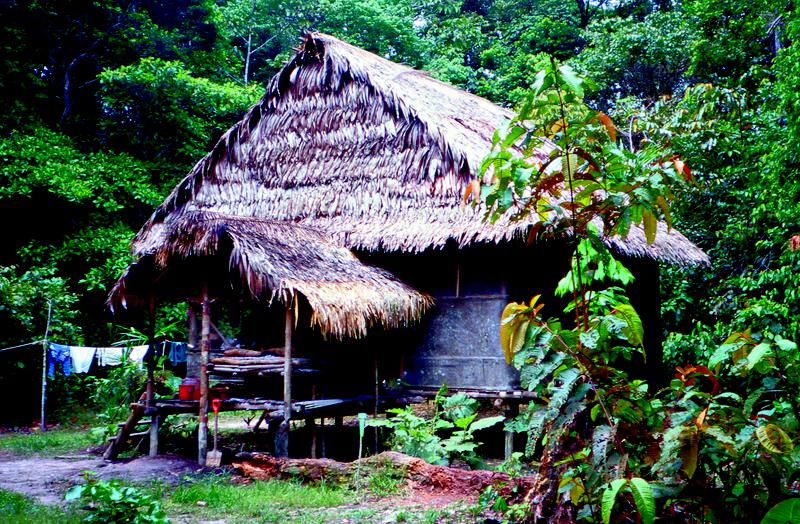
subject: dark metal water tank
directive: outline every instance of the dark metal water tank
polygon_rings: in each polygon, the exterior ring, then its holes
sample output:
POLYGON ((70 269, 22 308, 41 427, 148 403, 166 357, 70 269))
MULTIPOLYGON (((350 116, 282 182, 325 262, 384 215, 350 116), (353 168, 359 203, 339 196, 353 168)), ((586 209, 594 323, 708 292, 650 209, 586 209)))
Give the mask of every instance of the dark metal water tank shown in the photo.
POLYGON ((403 380, 413 387, 439 388, 444 382, 449 388, 475 388, 504 391, 514 389, 518 382, 518 374, 514 368, 506 364, 501 348, 499 336, 500 317, 509 300, 507 295, 476 295, 460 297, 437 297, 434 309, 427 314, 422 326, 423 339, 406 363, 403 380))

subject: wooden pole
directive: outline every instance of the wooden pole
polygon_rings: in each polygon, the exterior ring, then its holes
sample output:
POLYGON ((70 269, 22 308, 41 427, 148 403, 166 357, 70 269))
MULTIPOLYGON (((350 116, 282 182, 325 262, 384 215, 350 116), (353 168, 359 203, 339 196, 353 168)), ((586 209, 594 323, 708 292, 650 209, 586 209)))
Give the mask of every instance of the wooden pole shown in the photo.
POLYGON ((207 451, 208 421, 208 360, 210 328, 210 306, 208 294, 208 285, 204 282, 202 296, 202 312, 201 335, 200 350, 201 348, 200 371, 200 390, 198 438, 198 463, 205 466, 207 451))
POLYGON ((286 307, 285 318, 284 371, 284 418, 278 430, 276 437, 276 456, 281 457, 288 457, 289 427, 291 416, 291 410, 292 406, 291 402, 292 390, 291 384, 292 366, 292 333, 293 323, 292 304, 290 300, 286 307))
POLYGON ((43 342, 42 378, 41 391, 40 432, 46 432, 46 420, 45 411, 46 399, 47 377, 48 336, 52 310, 52 300, 48 300, 48 313, 45 332, 43 342))
MULTIPOLYGON (((375 397, 374 402, 373 416, 377 418, 379 407, 379 372, 377 352, 373 348, 373 356, 374 378, 375 382, 374 387, 374 393, 375 397)), ((373 427, 374 446, 373 451, 375 454, 379 453, 378 448, 379 443, 378 432, 378 426, 373 427)))
POLYGON ((156 361, 155 328, 155 297, 151 294, 149 298, 149 321, 148 330, 149 346, 147 362, 147 406, 151 419, 149 438, 149 456, 157 456, 158 452, 158 427, 159 423, 158 416, 152 409, 155 405, 154 378, 154 373, 156 361))

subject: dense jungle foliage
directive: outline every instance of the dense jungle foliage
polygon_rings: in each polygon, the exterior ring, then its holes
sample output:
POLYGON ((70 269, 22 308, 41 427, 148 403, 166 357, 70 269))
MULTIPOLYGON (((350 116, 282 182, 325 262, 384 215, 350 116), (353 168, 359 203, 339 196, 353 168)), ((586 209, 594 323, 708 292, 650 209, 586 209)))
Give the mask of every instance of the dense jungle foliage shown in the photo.
MULTIPOLYGON (((565 520, 649 519, 652 513, 668 520, 759 521, 771 506, 798 495, 797 441, 800 412, 797 342, 800 337, 800 85, 800 8, 790 0, 318 0, 180 0, 176 2, 96 0, 11 0, 0 4, 0 213, 6 232, 0 256, 0 348, 42 338, 52 300, 51 336, 61 342, 104 345, 117 338, 104 305, 108 289, 130 260, 129 241, 156 205, 259 96, 305 29, 323 31, 522 112, 526 117, 504 133, 495 154, 524 134, 550 135, 565 151, 560 170, 565 181, 584 169, 583 185, 598 171, 641 176, 642 197, 606 224, 621 233, 633 222, 669 221, 710 254, 711 267, 661 267, 665 356, 661 391, 621 372, 616 361, 643 349, 620 287, 630 278, 595 240, 588 220, 581 220, 572 280, 560 289, 571 298, 575 326, 539 318, 536 301, 508 311, 518 337, 506 340, 510 358, 522 368, 525 385, 548 400, 515 424, 529 435, 529 453, 558 474, 556 485, 543 487, 542 517, 565 520), (579 165, 575 148, 590 152, 597 169, 579 165)), ((33 385, 27 420, 35 416, 35 371, 40 354, 24 350, 0 353, 0 384, 33 385)), ((503 208, 507 190, 536 184, 520 165, 506 165, 505 186, 484 187, 482 196, 503 208)), ((620 176, 609 197, 632 179, 620 176)))

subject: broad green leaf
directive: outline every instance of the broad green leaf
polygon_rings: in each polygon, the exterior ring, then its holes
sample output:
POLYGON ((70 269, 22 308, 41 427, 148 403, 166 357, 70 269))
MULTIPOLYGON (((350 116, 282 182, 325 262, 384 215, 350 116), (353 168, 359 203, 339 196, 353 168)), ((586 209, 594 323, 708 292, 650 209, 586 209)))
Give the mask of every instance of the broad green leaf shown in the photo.
POLYGON ((666 200, 663 195, 659 195, 656 201, 663 214, 668 228, 672 228, 672 221, 670 212, 668 204, 666 200))
POLYGON ((682 463, 681 468, 686 474, 688 478, 692 478, 696 470, 698 462, 699 446, 699 437, 696 425, 692 424, 684 428, 680 436, 681 445, 679 455, 682 463))
POLYGON ((476 431, 484 429, 495 425, 505 420, 505 416, 494 416, 480 419, 474 422, 470 427, 470 431, 476 431))
POLYGON ((618 304, 615 308, 616 315, 622 318, 626 323, 626 327, 621 330, 629 342, 634 345, 639 346, 643 345, 643 324, 641 319, 635 309, 630 304, 618 304))
POLYGON ((592 453, 593 465, 596 467, 604 462, 609 448, 613 441, 613 437, 615 432, 613 427, 606 425, 602 425, 595 428, 592 441, 592 453))
POLYGON ((769 510, 761 521, 761 524, 794 524, 800 522, 800 498, 791 498, 778 503, 769 510))
POLYGON ((783 351, 789 352, 793 352, 797 351, 798 346, 795 342, 785 339, 781 337, 776 337, 775 344, 783 351))
POLYGON ((514 302, 510 302, 504 309, 501 315, 500 338, 501 345, 505 356, 506 362, 510 364, 512 362, 514 353, 511 343, 514 332, 517 327, 516 317, 518 313, 525 305, 514 302))
POLYGON ((729 357, 732 352, 740 347, 740 344, 736 343, 724 343, 718 347, 709 359, 709 368, 718 372, 720 364, 729 357))
POLYGON ((604 524, 609 524, 610 522, 612 510, 618 493, 623 486, 627 483, 627 479, 616 479, 610 483, 610 486, 603 492, 601 504, 601 509, 602 519, 604 524))
POLYGON ((78 499, 82 496, 84 491, 86 487, 85 485, 76 485, 71 488, 66 492, 65 497, 65 501, 69 502, 78 499))
POLYGON ((511 339, 509 340, 510 360, 508 355, 506 355, 506 361, 510 364, 513 359, 513 355, 520 351, 524 345, 526 338, 526 334, 531 321, 526 318, 516 323, 516 327, 512 333, 511 339))
POLYGON ((790 438, 783 429, 775 424, 767 424, 756 429, 756 435, 760 443, 770 452, 776 454, 786 454, 791 452, 795 448, 790 438))
POLYGON ((582 86, 583 80, 579 78, 573 69, 565 64, 558 67, 558 71, 559 79, 568 86, 570 91, 574 93, 578 98, 583 98, 584 94, 584 91, 582 86))
POLYGON ((655 520, 655 514, 656 508, 655 501, 652 489, 649 483, 641 478, 635 477, 630 479, 630 485, 636 507, 641 517, 643 524, 652 524, 655 520))
POLYGON ((655 215, 650 211, 644 208, 642 212, 643 223, 646 239, 648 244, 653 244, 656 238, 658 221, 655 215))
POLYGON ((765 358, 771 357, 773 354, 771 345, 767 343, 760 343, 753 348, 747 356, 746 369, 751 370, 765 358))
POLYGON ((527 132, 527 128, 517 125, 513 125, 508 132, 504 137, 502 143, 502 147, 508 147, 513 145, 521 136, 527 132))

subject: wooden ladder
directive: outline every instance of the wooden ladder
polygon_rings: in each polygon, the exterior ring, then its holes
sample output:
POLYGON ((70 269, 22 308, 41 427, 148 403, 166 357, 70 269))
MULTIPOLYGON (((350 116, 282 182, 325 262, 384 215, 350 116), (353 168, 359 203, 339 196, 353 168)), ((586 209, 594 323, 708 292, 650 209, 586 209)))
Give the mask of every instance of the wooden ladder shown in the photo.
POLYGON ((141 403, 136 403, 131 405, 132 410, 130 415, 126 422, 121 424, 118 434, 110 442, 102 457, 106 460, 113 460, 118 455, 123 444, 130 438, 148 435, 149 431, 136 432, 136 427, 145 424, 150 424, 150 420, 143 420, 145 413, 145 408, 141 403))

